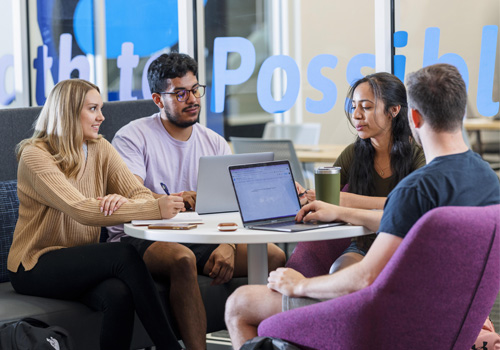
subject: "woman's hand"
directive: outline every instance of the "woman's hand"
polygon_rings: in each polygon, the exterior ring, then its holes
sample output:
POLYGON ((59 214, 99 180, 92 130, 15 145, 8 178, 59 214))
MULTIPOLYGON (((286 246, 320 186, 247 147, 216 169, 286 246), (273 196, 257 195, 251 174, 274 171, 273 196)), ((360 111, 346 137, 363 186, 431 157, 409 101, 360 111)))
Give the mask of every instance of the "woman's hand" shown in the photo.
POLYGON ((114 212, 120 208, 122 204, 128 202, 128 198, 122 196, 118 194, 110 194, 103 197, 97 197, 97 200, 100 200, 100 212, 104 212, 104 216, 112 215, 113 213, 114 212))
POLYGON ((296 221, 299 222, 315 221, 332 222, 338 220, 342 220, 341 214, 342 208, 338 206, 327 203, 320 201, 315 201, 308 204, 301 208, 301 210, 297 213, 296 217, 296 221))
POLYGON ((161 215, 162 219, 169 219, 175 216, 181 211, 185 210, 183 198, 182 193, 177 193, 169 195, 162 196, 158 201, 161 215))
POLYGON ((299 195, 300 203, 302 206, 306 204, 315 200, 316 200, 315 190, 313 189, 306 190, 297 182, 295 182, 297 193, 299 195))

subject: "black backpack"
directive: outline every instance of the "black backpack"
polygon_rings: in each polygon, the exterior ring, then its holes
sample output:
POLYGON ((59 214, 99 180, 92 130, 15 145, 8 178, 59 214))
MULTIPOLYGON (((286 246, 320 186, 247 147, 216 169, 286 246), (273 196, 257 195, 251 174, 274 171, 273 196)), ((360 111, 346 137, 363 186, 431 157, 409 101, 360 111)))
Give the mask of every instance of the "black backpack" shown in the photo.
POLYGON ((4 324, 0 326, 0 349, 11 350, 70 350, 74 349, 73 343, 67 331, 61 327, 48 325, 44 322, 33 318, 25 318, 21 320, 4 324))
POLYGON ((258 336, 247 341, 243 344, 240 350, 300 350, 298 347, 284 340, 276 338, 270 337, 262 337, 258 336))

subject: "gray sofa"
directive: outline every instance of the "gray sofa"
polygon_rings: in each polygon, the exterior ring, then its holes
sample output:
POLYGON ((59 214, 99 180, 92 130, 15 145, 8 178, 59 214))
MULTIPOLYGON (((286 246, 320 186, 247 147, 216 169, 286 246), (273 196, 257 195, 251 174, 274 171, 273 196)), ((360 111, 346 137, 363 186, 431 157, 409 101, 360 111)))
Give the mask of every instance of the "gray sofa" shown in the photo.
MULTIPOLYGON (((91 310, 81 303, 22 295, 16 293, 8 280, 6 262, 18 213, 17 184, 17 163, 14 151, 16 145, 20 140, 31 136, 33 123, 40 111, 40 106, 30 108, 8 109, 0 109, 0 121, 3 126, 0 132, 0 162, 2 166, 0 172, 0 324, 17 320, 26 317, 33 317, 44 321, 50 325, 56 325, 64 327, 74 339, 78 349, 98 349, 101 317, 101 313, 91 310)), ((102 126, 100 131, 106 139, 111 140, 118 129, 132 120, 155 113, 159 110, 150 99, 133 101, 105 103, 103 110, 106 119, 102 126)), ((200 275, 198 279, 202 296, 207 312, 208 333, 226 328, 223 320, 225 300, 234 289, 247 282, 247 278, 236 278, 224 285, 218 286, 210 286, 211 279, 200 275)), ((141 323, 136 316, 132 349, 147 348, 152 344, 141 323)), ((157 283, 157 285, 163 300, 166 300, 169 286, 157 283)))

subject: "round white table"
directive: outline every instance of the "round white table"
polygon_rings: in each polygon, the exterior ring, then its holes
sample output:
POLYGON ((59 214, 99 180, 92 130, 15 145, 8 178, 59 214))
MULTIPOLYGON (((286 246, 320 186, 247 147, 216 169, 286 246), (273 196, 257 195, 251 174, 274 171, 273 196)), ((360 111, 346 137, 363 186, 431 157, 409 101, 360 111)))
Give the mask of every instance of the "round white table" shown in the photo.
POLYGON ((297 232, 288 232, 268 231, 245 229, 242 225, 241 219, 238 212, 201 215, 203 222, 197 228, 188 230, 172 230, 150 229, 146 226, 135 226, 131 224, 125 224, 125 233, 134 237, 148 240, 187 243, 218 244, 225 243, 248 244, 248 276, 249 284, 266 284, 268 275, 267 250, 267 243, 278 243, 338 239, 366 235, 372 232, 361 226, 344 225, 297 232), (238 224, 238 230, 231 232, 222 232, 217 230, 217 225, 223 222, 234 222, 238 224))

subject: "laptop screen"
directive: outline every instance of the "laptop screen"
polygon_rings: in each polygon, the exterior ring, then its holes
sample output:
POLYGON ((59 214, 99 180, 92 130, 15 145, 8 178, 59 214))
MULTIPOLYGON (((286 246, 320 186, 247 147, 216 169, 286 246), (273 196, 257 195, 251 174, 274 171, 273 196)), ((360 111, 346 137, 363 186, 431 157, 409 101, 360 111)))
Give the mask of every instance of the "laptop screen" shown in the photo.
POLYGON ((230 167, 230 172, 235 192, 243 222, 246 223, 250 222, 288 217, 294 217, 300 209, 300 203, 297 195, 294 181, 290 166, 288 161, 273 162, 230 167))
POLYGON ((203 214, 238 211, 238 206, 228 170, 228 166, 253 163, 260 163, 274 160, 274 152, 262 152, 260 153, 252 153, 231 155, 209 156, 203 156, 199 159, 198 182, 196 201, 196 212, 203 214))

